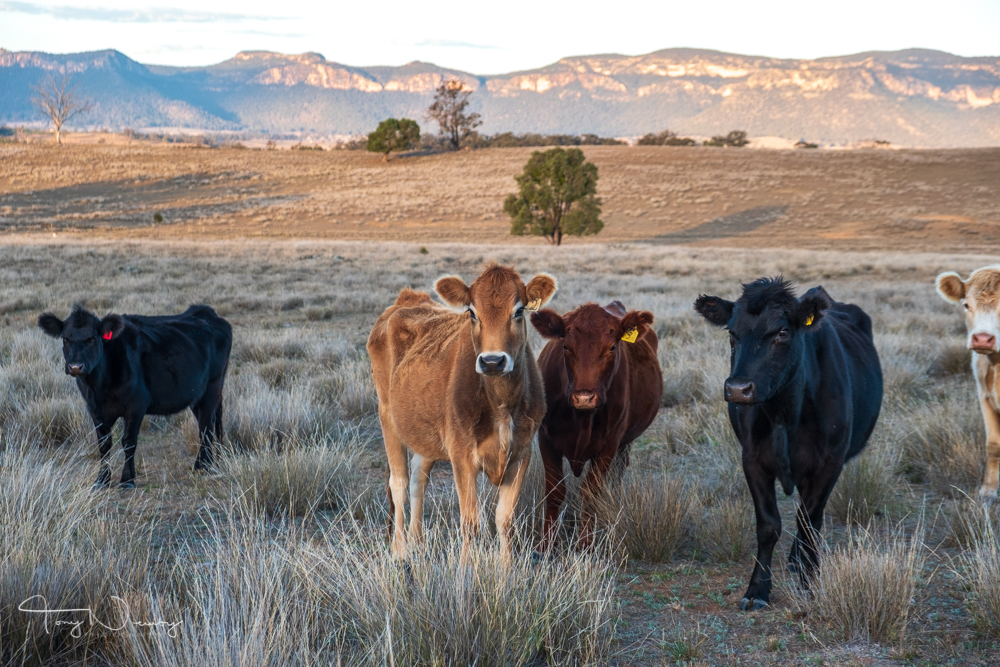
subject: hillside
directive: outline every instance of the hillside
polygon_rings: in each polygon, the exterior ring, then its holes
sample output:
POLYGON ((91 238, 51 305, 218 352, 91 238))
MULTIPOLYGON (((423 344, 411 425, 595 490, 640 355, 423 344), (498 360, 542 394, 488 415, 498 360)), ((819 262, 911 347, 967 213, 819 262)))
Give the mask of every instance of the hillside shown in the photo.
POLYGON ((739 127, 756 136, 777 136, 838 144, 869 138, 885 139, 904 146, 1000 146, 1000 57, 966 58, 929 50, 875 52, 813 60, 786 60, 691 49, 668 49, 640 56, 604 55, 569 57, 540 69, 493 76, 478 76, 416 61, 400 67, 354 67, 328 61, 319 54, 286 55, 268 52, 242 52, 226 62, 204 67, 180 68, 139 64, 116 51, 61 55, 0 50, 0 122, 13 124, 40 120, 30 106, 31 87, 52 70, 68 67, 77 74, 80 90, 95 100, 96 108, 80 121, 94 127, 168 127, 275 132, 357 133, 369 131, 388 114, 421 119, 437 84, 446 77, 459 77, 475 90, 475 108, 484 116, 483 132, 593 133, 616 136, 635 135, 668 127, 687 134, 708 135, 739 127))

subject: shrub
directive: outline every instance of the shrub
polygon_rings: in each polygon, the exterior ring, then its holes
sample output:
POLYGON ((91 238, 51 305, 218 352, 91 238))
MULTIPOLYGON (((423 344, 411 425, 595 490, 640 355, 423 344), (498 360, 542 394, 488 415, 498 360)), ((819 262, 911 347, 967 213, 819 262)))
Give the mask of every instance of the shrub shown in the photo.
POLYGON ((679 137, 676 133, 669 130, 665 130, 658 134, 649 133, 637 140, 637 145, 682 146, 692 146, 696 144, 695 140, 688 137, 679 137))
POLYGON ((745 147, 749 142, 746 131, 738 130, 734 130, 725 135, 712 136, 711 140, 705 140, 702 144, 706 146, 727 147, 745 147))

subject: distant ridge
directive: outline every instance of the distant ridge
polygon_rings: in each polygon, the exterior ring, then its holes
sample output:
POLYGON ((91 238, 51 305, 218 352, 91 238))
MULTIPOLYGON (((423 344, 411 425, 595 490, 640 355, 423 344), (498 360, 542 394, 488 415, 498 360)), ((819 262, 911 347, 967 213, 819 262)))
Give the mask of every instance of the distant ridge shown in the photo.
POLYGON ((838 144, 877 137, 898 145, 975 147, 1000 145, 1000 57, 967 58, 927 49, 863 53, 810 60, 780 59, 677 47, 639 56, 610 54, 567 57, 543 68, 492 76, 479 76, 417 61, 398 67, 356 67, 329 61, 316 52, 292 55, 250 50, 218 64, 201 67, 143 65, 114 50, 75 54, 0 51, 0 123, 14 124, 41 120, 30 105, 31 88, 51 70, 67 67, 75 73, 80 90, 95 101, 95 108, 78 122, 101 127, 174 127, 198 129, 343 134, 367 132, 388 115, 416 118, 431 132, 422 115, 441 80, 456 76, 477 91, 472 100, 483 117, 482 132, 596 133, 605 136, 630 136, 669 128, 686 134, 711 135, 739 127, 754 136, 775 136, 838 144))

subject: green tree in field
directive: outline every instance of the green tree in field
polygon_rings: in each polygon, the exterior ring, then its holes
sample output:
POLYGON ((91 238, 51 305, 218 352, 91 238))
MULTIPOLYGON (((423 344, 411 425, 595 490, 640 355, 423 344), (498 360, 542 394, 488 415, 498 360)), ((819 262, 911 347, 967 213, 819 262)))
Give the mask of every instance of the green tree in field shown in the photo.
POLYGON ((746 131, 738 130, 734 130, 725 135, 721 135, 713 136, 711 140, 705 140, 702 144, 706 146, 727 147, 745 147, 749 142, 746 131))
POLYGON ((597 166, 586 160, 581 149, 554 148, 544 152, 535 151, 525 166, 523 173, 515 178, 520 187, 517 195, 511 194, 504 203, 504 212, 511 216, 511 235, 533 234, 546 237, 551 244, 560 245, 564 234, 579 236, 597 234, 605 226, 599 218, 601 200, 596 196, 597 166))
POLYGON ((367 142, 367 151, 383 153, 383 161, 387 161, 390 152, 407 150, 418 144, 420 137, 419 125, 415 121, 405 118, 401 119, 389 118, 380 123, 377 129, 368 135, 367 142))
POLYGON ((441 83, 436 90, 434 102, 427 110, 427 119, 436 121, 439 125, 441 136, 449 142, 451 150, 458 150, 462 140, 469 136, 474 129, 482 124, 480 113, 465 113, 472 92, 461 80, 451 79, 441 83))

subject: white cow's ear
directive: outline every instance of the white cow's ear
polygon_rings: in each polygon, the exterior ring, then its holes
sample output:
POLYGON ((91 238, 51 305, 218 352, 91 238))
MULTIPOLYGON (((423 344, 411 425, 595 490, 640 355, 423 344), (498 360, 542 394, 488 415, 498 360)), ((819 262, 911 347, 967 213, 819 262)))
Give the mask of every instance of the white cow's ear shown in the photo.
POLYGON ((956 303, 961 301, 964 297, 966 293, 966 284, 956 272, 945 272, 937 276, 936 281, 936 287, 937 291, 945 300, 956 303))
POLYGON ((460 308, 469 306, 472 302, 471 291, 460 277, 452 275, 449 275, 440 277, 436 282, 434 288, 436 292, 446 304, 455 308, 460 308))

